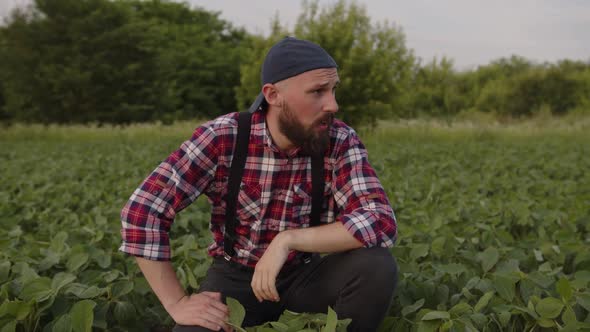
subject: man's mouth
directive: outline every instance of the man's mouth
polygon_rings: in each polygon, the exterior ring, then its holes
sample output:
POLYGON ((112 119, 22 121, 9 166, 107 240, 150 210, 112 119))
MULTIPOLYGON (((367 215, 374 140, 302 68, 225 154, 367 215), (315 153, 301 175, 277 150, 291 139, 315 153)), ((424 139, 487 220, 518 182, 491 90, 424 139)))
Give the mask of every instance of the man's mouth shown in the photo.
POLYGON ((318 126, 322 129, 327 129, 330 125, 332 121, 331 122, 331 118, 326 118, 319 121, 319 122, 318 126))

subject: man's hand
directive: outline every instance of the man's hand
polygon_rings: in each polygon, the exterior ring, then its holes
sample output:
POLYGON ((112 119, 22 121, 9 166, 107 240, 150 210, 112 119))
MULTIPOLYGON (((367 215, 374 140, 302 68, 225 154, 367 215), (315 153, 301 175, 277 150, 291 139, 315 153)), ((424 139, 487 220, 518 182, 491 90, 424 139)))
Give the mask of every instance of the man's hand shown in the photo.
POLYGON ((282 236, 287 232, 277 234, 261 258, 256 265, 251 285, 255 295, 260 302, 266 300, 278 302, 280 300, 278 292, 276 288, 276 278, 287 258, 290 251, 285 236, 282 236))
POLYGON ((229 309, 221 300, 221 293, 207 292, 197 293, 189 296, 184 296, 177 302, 166 308, 168 312, 177 324, 181 325, 200 326, 216 331, 222 328, 228 332, 233 330, 227 323, 229 316, 229 309))

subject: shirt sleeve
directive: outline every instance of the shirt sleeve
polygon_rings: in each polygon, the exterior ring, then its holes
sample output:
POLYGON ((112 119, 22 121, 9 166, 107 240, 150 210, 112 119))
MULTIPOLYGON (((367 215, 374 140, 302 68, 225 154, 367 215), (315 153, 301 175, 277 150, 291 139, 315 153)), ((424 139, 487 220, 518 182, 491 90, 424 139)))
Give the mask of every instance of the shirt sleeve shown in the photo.
POLYGON ((213 129, 205 124, 197 128, 190 139, 186 141, 151 173, 133 193, 121 212, 122 230, 121 228, 122 244, 119 250, 125 253, 153 260, 166 261, 171 259, 171 253, 168 233, 173 222, 176 214, 189 205, 205 190, 214 177, 217 161, 217 138, 213 129))
POLYGON ((383 188, 368 160, 368 155, 364 146, 353 130, 342 147, 340 155, 337 159, 334 170, 334 199, 341 213, 337 218, 357 240, 363 243, 364 247, 392 247, 397 239, 397 226, 394 213, 383 188))

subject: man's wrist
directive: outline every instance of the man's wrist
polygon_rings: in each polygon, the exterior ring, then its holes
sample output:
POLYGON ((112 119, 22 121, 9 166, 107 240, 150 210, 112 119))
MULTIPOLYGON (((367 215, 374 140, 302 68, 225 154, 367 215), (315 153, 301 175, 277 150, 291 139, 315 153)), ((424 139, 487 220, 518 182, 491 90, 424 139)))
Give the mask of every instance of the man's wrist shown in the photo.
POLYGON ((180 302, 183 298, 187 296, 188 295, 184 294, 182 296, 175 300, 171 300, 166 302, 167 303, 162 303, 162 304, 167 312, 170 312, 170 309, 175 305, 180 302))
POLYGON ((294 250, 294 242, 295 236, 294 231, 296 230, 286 230, 284 231, 279 233, 275 238, 275 240, 279 242, 280 245, 285 247, 289 250, 294 250))

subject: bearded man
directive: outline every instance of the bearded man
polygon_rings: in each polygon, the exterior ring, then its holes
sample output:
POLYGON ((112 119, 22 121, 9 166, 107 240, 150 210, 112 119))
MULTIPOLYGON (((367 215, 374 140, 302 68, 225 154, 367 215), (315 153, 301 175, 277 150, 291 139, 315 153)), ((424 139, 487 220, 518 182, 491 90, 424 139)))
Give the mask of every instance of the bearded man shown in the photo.
POLYGON ((388 248, 394 245, 397 235, 396 219, 385 192, 368 160, 366 149, 353 129, 334 117, 338 110, 336 91, 339 80, 336 63, 328 53, 317 44, 287 36, 270 49, 263 63, 261 92, 248 112, 226 114, 197 128, 190 139, 185 142, 153 171, 135 191, 121 212, 123 242, 120 250, 134 256, 152 289, 177 325, 175 332, 232 330, 227 323, 229 311, 225 299, 231 297, 239 300, 246 310, 243 326, 252 326, 276 320, 285 309, 297 312, 326 312, 330 305, 341 319, 351 318, 350 331, 374 331, 387 313, 397 284, 397 265, 388 248), (179 282, 170 261, 169 230, 176 214, 202 194, 206 194, 212 206, 210 229, 214 239, 207 251, 214 260, 198 292, 188 295, 179 282))

